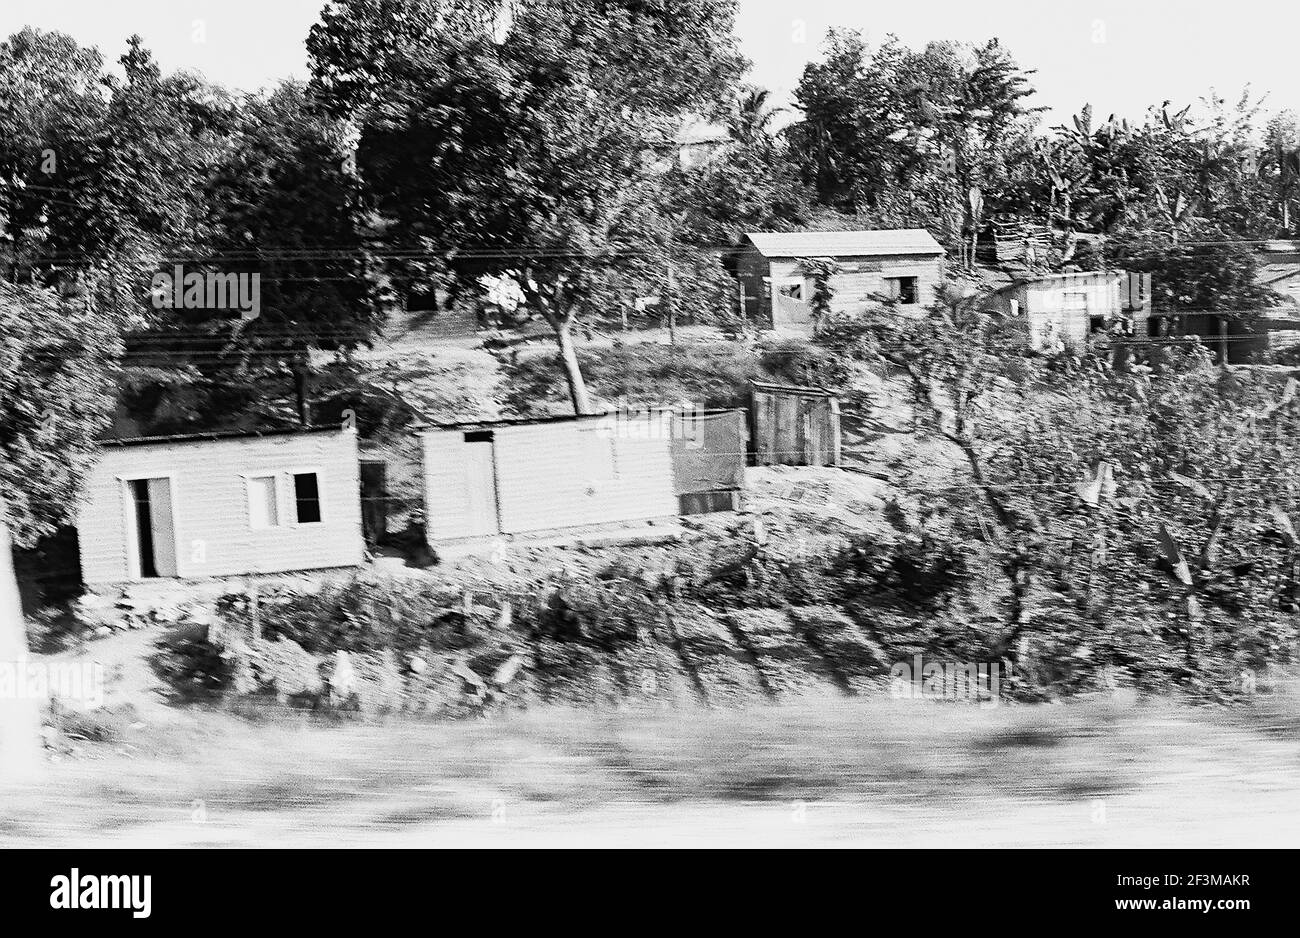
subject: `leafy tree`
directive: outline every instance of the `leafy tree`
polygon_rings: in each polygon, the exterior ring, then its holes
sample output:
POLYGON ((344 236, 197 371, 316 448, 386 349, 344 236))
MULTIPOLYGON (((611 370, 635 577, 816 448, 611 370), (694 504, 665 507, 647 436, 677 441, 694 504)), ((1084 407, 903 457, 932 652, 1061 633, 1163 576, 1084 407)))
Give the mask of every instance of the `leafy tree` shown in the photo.
POLYGON ((870 52, 860 32, 855 30, 831 30, 824 43, 822 60, 807 64, 794 94, 802 118, 786 132, 805 175, 821 203, 847 211, 880 208, 887 195, 892 165, 897 158, 895 144, 888 139, 902 119, 905 104, 897 73, 906 52, 891 35, 876 51, 870 52))
POLYGON ((1225 99, 1213 94, 1205 100, 1205 117, 1199 122, 1191 116, 1191 106, 1172 111, 1169 102, 1149 110, 1144 121, 1136 125, 1112 117, 1096 125, 1089 106, 1072 119, 1072 126, 1056 128, 1056 138, 1036 145, 1035 162, 1051 185, 1050 194, 1040 186, 1036 196, 1046 198, 1048 215, 1057 227, 1125 237, 1145 231, 1159 231, 1168 242, 1212 237, 1255 238, 1272 234, 1267 183, 1261 179, 1254 143, 1257 108, 1245 94, 1230 107, 1225 99))
POLYGON ((93 141, 102 131, 107 115, 102 58, 96 50, 82 48, 66 35, 27 28, 0 43, 0 271, 6 278, 30 280, 40 257, 54 255, 69 258, 82 248, 85 233, 80 196, 93 141))
POLYGON ((1280 234, 1287 236, 1296 232, 1292 214, 1292 206, 1300 192, 1300 130, 1294 112, 1287 111, 1273 117, 1266 128, 1257 171, 1275 198, 1280 234))
POLYGON ((681 221, 675 233, 677 240, 704 247, 736 244, 745 231, 798 229, 811 223, 810 193, 802 181, 783 134, 773 132, 773 121, 782 109, 771 107, 768 92, 750 87, 737 97, 726 120, 730 141, 705 165, 691 168, 675 167, 666 177, 668 200, 681 221))
POLYGON ((631 296, 663 293, 670 303, 680 298, 669 284, 671 266, 681 256, 675 233, 679 221, 663 205, 663 168, 655 157, 688 112, 706 112, 726 91, 740 69, 730 28, 735 11, 731 2, 655 3, 539 2, 516 3, 508 30, 447 28, 442 17, 464 9, 452 4, 423 3, 421 38, 368 63, 345 58, 384 24, 392 12, 373 3, 342 4, 338 13, 357 28, 357 42, 339 37, 341 19, 323 21, 313 40, 313 75, 326 101, 357 108, 362 127, 357 162, 382 214, 392 221, 387 237, 432 261, 432 269, 462 289, 474 289, 484 273, 514 278, 530 311, 546 320, 555 333, 575 409, 581 414, 591 407, 574 346, 574 329, 619 309, 631 296), (383 88, 382 103, 368 104, 358 88, 383 88))
POLYGON ((8 519, 14 543, 21 548, 33 546, 38 539, 71 522, 81 479, 94 460, 94 440, 110 424, 115 398, 115 373, 121 351, 118 339, 119 325, 84 297, 62 296, 48 288, 0 283, 0 334, 6 338, 0 349, 0 495, 8 504, 8 519))
POLYGON ((769 90, 751 86, 738 96, 727 116, 727 125, 730 137, 743 147, 770 148, 774 141, 774 123, 785 108, 771 104, 771 94, 769 90))
POLYGON ((1015 176, 1035 109, 1025 107, 1024 99, 1032 94, 1029 75, 995 39, 978 46, 936 41, 919 52, 906 49, 892 35, 876 50, 869 50, 858 32, 832 30, 822 60, 807 66, 795 94, 804 118, 788 131, 796 155, 823 203, 866 217, 883 226, 929 226, 954 242, 972 234, 980 221, 971 194, 976 188, 994 212, 1020 200, 1022 184, 1015 176))
POLYGON ((7 85, 0 128, 0 235, 9 247, 0 256, 11 278, 67 285, 97 266, 112 271, 113 277, 93 277, 99 302, 113 304, 119 314, 144 316, 149 277, 167 254, 191 256, 205 245, 208 232, 202 195, 213 165, 223 149, 232 106, 224 92, 189 75, 163 76, 138 37, 132 37, 121 60, 125 79, 104 73, 98 52, 81 49, 61 34, 26 30, 0 46, 0 83, 7 85))
POLYGON ((343 125, 318 112, 302 85, 287 82, 269 95, 246 98, 236 115, 230 144, 205 187, 211 204, 209 249, 200 266, 219 272, 259 278, 259 314, 248 322, 219 310, 176 310, 139 339, 140 360, 148 369, 133 386, 131 399, 143 405, 154 432, 179 430, 195 424, 304 422, 310 419, 306 388, 309 348, 348 350, 370 341, 380 322, 378 271, 370 250, 370 219, 343 125), (177 408, 176 390, 191 400, 177 408))
POLYGON ((1297 393, 1266 375, 1217 370, 1203 349, 1173 356, 1157 368, 1124 373, 1069 355, 1037 357, 1024 352, 1023 323, 986 310, 979 296, 950 295, 925 317, 901 322, 886 312, 848 321, 834 317, 818 339, 844 359, 888 361, 907 375, 925 431, 952 445, 967 469, 949 484, 897 480, 905 493, 921 503, 920 518, 899 520, 908 535, 960 545, 948 562, 966 590, 944 589, 925 625, 907 636, 913 645, 959 651, 981 660, 1011 657, 1024 689, 1041 693, 1101 686, 1115 676, 1150 691, 1176 687, 1218 699, 1241 693, 1240 673, 1291 661, 1300 623, 1295 542, 1297 393))

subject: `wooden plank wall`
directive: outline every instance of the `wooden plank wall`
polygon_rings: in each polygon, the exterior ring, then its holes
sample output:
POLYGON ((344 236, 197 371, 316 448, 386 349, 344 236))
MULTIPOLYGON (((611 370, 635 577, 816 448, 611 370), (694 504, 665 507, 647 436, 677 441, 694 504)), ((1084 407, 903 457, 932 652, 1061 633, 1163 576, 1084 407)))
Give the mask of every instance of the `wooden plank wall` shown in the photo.
POLYGON ((755 383, 752 390, 753 435, 757 465, 839 466, 841 458, 841 432, 838 400, 827 391, 817 388, 788 387, 755 383))

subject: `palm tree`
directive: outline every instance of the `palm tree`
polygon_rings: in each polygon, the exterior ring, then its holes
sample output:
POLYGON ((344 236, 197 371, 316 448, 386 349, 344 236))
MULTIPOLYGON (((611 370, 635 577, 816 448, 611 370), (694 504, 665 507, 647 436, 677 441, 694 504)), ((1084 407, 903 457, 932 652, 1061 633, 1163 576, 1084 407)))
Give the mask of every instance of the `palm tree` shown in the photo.
POLYGON ((770 104, 771 92, 767 89, 750 87, 738 97, 727 120, 728 129, 732 138, 741 145, 749 146, 770 141, 772 136, 771 127, 777 116, 788 109, 770 104))
POLYGON ((1289 147, 1277 141, 1267 161, 1260 169, 1267 169, 1270 164, 1278 169, 1275 184, 1282 227, 1285 233, 1291 233, 1290 204, 1300 189, 1300 147, 1289 147))

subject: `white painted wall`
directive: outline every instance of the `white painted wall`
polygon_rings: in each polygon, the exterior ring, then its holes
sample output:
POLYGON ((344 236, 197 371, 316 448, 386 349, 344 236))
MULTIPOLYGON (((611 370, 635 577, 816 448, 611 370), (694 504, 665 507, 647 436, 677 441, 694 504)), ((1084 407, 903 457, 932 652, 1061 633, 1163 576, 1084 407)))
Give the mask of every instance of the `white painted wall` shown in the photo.
POLYGON ((126 478, 171 478, 178 577, 187 578, 357 566, 364 560, 364 545, 361 531, 359 465, 355 431, 326 432, 102 447, 98 462, 85 483, 77 521, 84 581, 90 584, 129 581, 135 548, 131 532, 131 503, 126 478), (248 476, 276 476, 280 525, 254 528, 247 482, 248 476), (295 524, 293 472, 317 472, 323 517, 320 524, 295 524))
MULTIPOLYGON (((498 503, 502 534, 516 534, 613 523, 634 522, 676 516, 679 510, 674 492, 669 433, 650 436, 634 426, 620 430, 612 418, 594 417, 580 420, 489 428, 494 433, 498 503)), ((472 535, 466 497, 469 488, 463 429, 429 431, 423 434, 427 537, 431 544, 472 535)))

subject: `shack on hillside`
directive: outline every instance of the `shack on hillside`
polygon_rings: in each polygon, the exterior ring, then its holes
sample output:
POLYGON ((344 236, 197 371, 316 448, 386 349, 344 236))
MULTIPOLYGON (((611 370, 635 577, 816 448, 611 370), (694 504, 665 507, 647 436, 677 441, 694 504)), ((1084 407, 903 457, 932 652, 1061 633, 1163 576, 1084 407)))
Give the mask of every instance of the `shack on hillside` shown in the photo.
POLYGON ((745 296, 746 315, 779 331, 808 334, 817 328, 810 304, 814 283, 805 270, 804 261, 824 258, 834 262, 835 272, 827 281, 833 295, 828 306, 835 312, 864 312, 878 297, 893 298, 903 307, 921 307, 932 303, 942 282, 945 250, 924 228, 857 231, 747 232, 736 258, 736 273, 745 296))
POLYGON ((534 421, 498 421, 419 428, 424 467, 426 535, 431 547, 475 539, 643 523, 678 516, 669 430, 613 425, 607 414, 534 421))
POLYGON ((751 415, 755 462, 759 466, 783 465, 800 466, 839 466, 841 462, 841 425, 839 401, 832 392, 822 388, 779 385, 752 381, 751 415))
POLYGON ((85 482, 76 520, 83 578, 87 584, 108 584, 162 578, 204 578, 359 566, 364 559, 356 431, 326 429, 260 433, 224 433, 101 441, 97 462, 85 482))
MULTIPOLYGON (((1005 312, 1014 316, 1026 316, 1030 347, 1036 351, 1070 348, 1080 351, 1087 345, 1091 334, 1104 332, 1114 319, 1126 313, 1136 320, 1145 320, 1148 313, 1146 306, 1129 309, 1126 275, 1120 272, 1075 272, 1034 274, 1021 277, 999 290, 996 295, 1005 312)), ((1146 334, 1145 321, 1136 326, 1141 334, 1146 334)))

